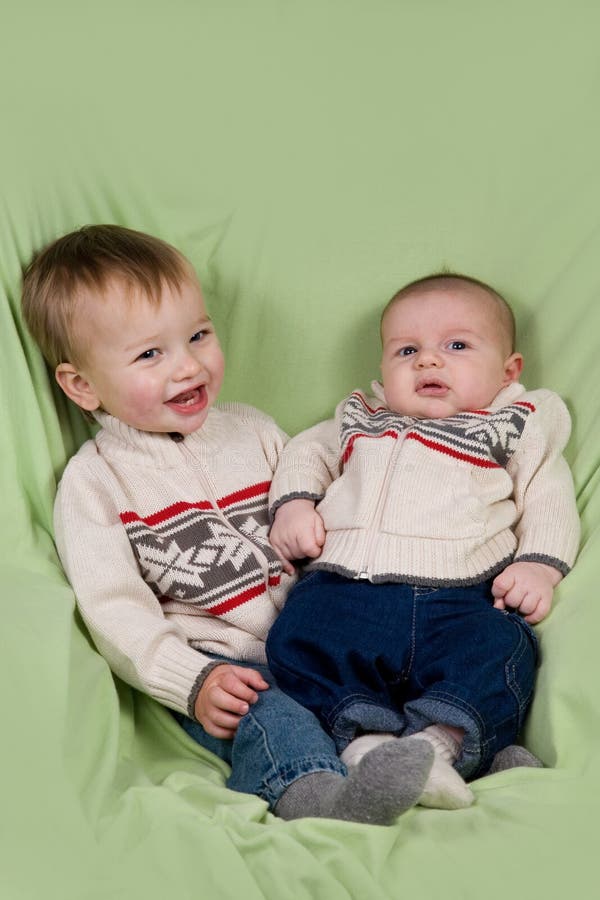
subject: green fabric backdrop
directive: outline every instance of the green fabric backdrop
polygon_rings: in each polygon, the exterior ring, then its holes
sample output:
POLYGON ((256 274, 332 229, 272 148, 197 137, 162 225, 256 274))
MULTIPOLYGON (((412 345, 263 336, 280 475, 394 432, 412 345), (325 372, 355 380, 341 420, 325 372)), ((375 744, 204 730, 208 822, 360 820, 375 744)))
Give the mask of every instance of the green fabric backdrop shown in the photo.
POLYGON ((0 897, 10 900, 152 900, 165 897, 289 900, 360 898, 557 898, 594 896, 600 753, 598 554, 600 542, 599 420, 600 159, 600 6, 590 1, 297 0, 145 0, 3 1, 0 5, 0 220, 1 562, 0 897), (574 416, 569 448, 583 521, 583 547, 575 571, 560 587, 552 616, 539 627, 544 660, 524 740, 549 768, 507 772, 476 783, 477 805, 460 813, 414 809, 389 829, 320 820, 284 823, 267 814, 262 801, 224 789, 225 767, 182 735, 165 710, 115 681, 82 628, 53 546, 51 521, 53 494, 65 461, 87 435, 82 419, 61 400, 18 314, 20 267, 42 243, 83 223, 107 221, 151 231, 175 243, 197 266, 226 352, 228 369, 223 395, 264 407, 291 433, 329 414, 343 393, 378 376, 377 311, 399 284, 446 265, 496 284, 513 301, 526 360, 524 383, 559 390, 574 416))

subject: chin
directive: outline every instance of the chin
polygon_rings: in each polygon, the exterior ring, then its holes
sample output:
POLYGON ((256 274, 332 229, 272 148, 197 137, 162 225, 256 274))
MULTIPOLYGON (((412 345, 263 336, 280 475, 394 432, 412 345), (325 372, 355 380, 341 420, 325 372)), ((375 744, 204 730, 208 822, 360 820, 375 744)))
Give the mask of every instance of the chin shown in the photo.
POLYGON ((207 417, 208 409, 205 409, 203 415, 188 420, 188 419, 174 423, 172 428, 167 429, 170 432, 177 432, 186 436, 199 430, 204 424, 207 417))
POLYGON ((430 418, 433 419, 441 419, 450 417, 457 414, 460 410, 442 403, 434 403, 427 408, 413 413, 416 417, 424 419, 430 418))

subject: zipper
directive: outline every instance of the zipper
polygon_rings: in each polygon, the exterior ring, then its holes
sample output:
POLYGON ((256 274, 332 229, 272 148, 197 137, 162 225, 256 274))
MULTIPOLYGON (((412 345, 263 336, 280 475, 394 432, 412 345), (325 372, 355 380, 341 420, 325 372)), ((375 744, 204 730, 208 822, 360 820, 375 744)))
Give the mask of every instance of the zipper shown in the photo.
MULTIPOLYGON (((259 564, 263 574, 265 585, 269 588, 269 563, 268 559, 258 546, 245 535, 237 529, 225 515, 219 506, 213 491, 206 481, 199 468, 194 467, 194 473, 206 495, 206 499, 210 502, 213 510, 218 516, 221 521, 227 526, 229 530, 236 534, 241 542, 248 547, 259 564)), ((185 448, 181 446, 182 455, 186 456, 185 448)))
POLYGON ((355 580, 370 580, 370 565, 373 545, 376 537, 379 531, 379 526, 383 517, 383 499, 387 491, 392 476, 396 458, 399 453, 405 438, 405 432, 404 432, 396 438, 396 442, 389 459, 383 479, 380 485, 374 510, 368 528, 370 532, 368 536, 361 565, 358 572, 354 577, 355 580))

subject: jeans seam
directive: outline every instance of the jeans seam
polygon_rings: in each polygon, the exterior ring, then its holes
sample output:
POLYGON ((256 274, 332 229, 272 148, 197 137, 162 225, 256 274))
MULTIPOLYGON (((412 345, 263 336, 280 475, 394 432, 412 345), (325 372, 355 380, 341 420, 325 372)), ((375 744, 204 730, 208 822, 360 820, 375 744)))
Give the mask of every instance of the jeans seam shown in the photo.
POLYGON ((519 625, 515 623, 519 636, 519 642, 513 654, 505 664, 505 678, 507 687, 511 692, 515 699, 517 704, 517 714, 518 730, 522 728, 525 716, 533 691, 533 686, 526 696, 521 692, 519 681, 516 674, 517 667, 520 661, 527 651, 528 642, 528 638, 519 625))
POLYGON ((265 758, 268 758, 271 774, 263 776, 261 788, 257 790, 260 796, 268 802, 270 807, 273 808, 285 790, 298 778, 313 772, 326 771, 342 775, 346 775, 346 770, 343 764, 339 762, 339 768, 330 760, 325 762, 319 757, 303 757, 295 761, 293 765, 277 765, 269 744, 267 731, 254 715, 250 712, 245 715, 250 719, 252 729, 256 729, 262 742, 265 758))
POLYGON ((410 656, 405 671, 404 678, 407 679, 411 673, 416 654, 416 628, 417 610, 416 597, 418 596, 415 591, 412 604, 413 608, 412 611, 411 634, 410 656))

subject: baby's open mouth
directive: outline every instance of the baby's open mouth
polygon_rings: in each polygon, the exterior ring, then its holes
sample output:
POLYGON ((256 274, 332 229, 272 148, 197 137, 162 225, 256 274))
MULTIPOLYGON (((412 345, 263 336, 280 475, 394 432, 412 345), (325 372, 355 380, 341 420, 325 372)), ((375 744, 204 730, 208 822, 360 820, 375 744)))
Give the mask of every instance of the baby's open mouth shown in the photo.
POLYGON ((445 395, 449 390, 448 386, 439 380, 435 379, 422 379, 417 383, 416 390, 417 394, 422 394, 430 396, 438 396, 445 395))

